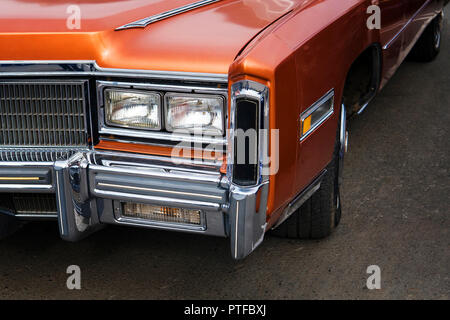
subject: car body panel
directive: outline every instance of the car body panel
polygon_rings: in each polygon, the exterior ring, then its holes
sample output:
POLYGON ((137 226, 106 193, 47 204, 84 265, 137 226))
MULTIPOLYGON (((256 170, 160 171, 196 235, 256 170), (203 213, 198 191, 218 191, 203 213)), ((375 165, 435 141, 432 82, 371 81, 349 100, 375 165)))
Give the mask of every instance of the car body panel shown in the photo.
POLYGON ((0 60, 95 60, 101 67, 110 68, 219 73, 227 73, 230 65, 241 48, 255 35, 274 20, 289 11, 299 1, 280 2, 274 1, 247 0, 221 1, 153 24, 144 29, 135 29, 115 31, 117 27, 129 22, 169 10, 194 1, 103 1, 91 3, 87 1, 78 2, 80 7, 82 20, 81 29, 68 32, 65 21, 71 16, 64 11, 73 2, 67 1, 43 1, 7 0, 1 4, 0 21, 0 60), (131 10, 123 10, 124 7, 137 7, 131 10))

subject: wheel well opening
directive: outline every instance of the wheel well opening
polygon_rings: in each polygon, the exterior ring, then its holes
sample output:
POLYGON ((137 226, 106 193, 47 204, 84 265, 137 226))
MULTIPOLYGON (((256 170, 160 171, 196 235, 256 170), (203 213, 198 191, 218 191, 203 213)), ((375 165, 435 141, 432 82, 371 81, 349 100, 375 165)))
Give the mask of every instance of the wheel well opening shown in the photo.
POLYGON ((347 109, 348 118, 361 111, 370 101, 376 94, 379 88, 381 73, 381 49, 379 45, 375 44, 365 50, 353 63, 348 73, 345 84, 343 96, 343 102, 347 109))

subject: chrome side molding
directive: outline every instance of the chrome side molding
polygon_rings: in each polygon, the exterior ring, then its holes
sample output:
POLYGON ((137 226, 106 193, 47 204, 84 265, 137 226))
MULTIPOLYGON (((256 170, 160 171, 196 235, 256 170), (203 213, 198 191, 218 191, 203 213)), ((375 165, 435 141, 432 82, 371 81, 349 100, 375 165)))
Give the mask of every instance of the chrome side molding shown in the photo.
POLYGON ((414 14, 402 27, 394 36, 394 37, 387 42, 383 47, 383 50, 388 50, 395 41, 399 39, 402 34, 411 24, 424 9, 430 4, 431 0, 426 0, 423 4, 414 14))
POLYGON ((127 24, 122 26, 115 29, 117 31, 133 28, 144 28, 151 24, 168 18, 177 15, 202 7, 209 5, 216 2, 221 0, 203 0, 196 2, 190 4, 155 15, 136 21, 127 24))
POLYGON ((343 103, 341 108, 340 129, 340 134, 339 138, 340 138, 339 160, 338 177, 338 182, 340 186, 342 183, 343 170, 345 154, 347 152, 348 148, 348 136, 347 125, 346 121, 347 115, 346 108, 344 104, 343 103))

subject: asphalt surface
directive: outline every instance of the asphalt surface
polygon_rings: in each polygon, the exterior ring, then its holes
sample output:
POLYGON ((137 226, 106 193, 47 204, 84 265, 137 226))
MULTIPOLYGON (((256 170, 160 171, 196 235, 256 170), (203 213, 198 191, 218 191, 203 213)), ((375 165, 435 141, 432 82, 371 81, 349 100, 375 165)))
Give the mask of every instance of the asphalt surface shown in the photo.
POLYGON ((437 60, 430 64, 405 62, 388 85, 360 117, 354 119, 350 125, 350 146, 347 154, 342 198, 344 205, 341 225, 331 237, 322 241, 294 241, 268 236, 260 248, 244 261, 236 262, 230 258, 229 242, 225 239, 139 229, 110 227, 79 243, 68 243, 59 239, 56 223, 30 223, 14 235, 0 243, 0 299, 281 299, 450 299, 450 206, 449 202, 450 188, 449 178, 450 148, 449 129, 450 125, 450 32, 447 18, 442 52, 437 60), (368 265, 378 265, 381 270, 381 290, 368 290, 366 286, 368 265), (81 269, 81 290, 68 290, 66 268, 70 265, 78 265, 81 269))

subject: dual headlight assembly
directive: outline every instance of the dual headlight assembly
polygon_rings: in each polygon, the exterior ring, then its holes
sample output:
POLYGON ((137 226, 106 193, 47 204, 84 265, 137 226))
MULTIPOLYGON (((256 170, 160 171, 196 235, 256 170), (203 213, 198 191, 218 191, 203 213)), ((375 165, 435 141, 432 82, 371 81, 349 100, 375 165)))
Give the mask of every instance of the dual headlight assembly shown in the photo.
POLYGON ((107 125, 132 129, 137 129, 157 131, 165 130, 169 132, 173 132, 200 133, 204 135, 218 136, 224 134, 224 127, 225 123, 224 110, 225 109, 223 97, 214 95, 191 94, 179 93, 165 93, 127 90, 119 89, 106 89, 104 94, 105 100, 105 119, 107 125))

